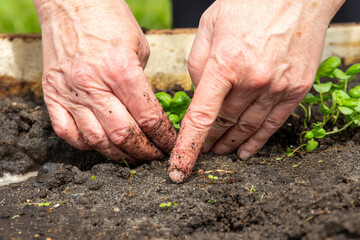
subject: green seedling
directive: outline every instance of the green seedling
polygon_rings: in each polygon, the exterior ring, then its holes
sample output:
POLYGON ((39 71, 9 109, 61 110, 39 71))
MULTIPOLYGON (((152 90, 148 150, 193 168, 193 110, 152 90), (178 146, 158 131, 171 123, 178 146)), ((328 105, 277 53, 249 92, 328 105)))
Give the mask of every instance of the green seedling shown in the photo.
POLYGON ((51 202, 35 203, 28 202, 26 203, 22 204, 26 206, 27 205, 28 205, 40 207, 47 207, 51 205, 52 204, 59 204, 56 202, 51 202))
POLYGON ((138 174, 135 170, 131 170, 130 166, 128 164, 124 158, 122 159, 127 167, 128 169, 129 167, 131 175, 138 175, 138 174))
POLYGON ((261 196, 261 198, 264 198, 265 197, 265 193, 264 192, 261 196))
POLYGON ((11 219, 19 218, 21 216, 18 214, 13 216, 12 215, 11 219))
POLYGON ((218 180, 218 177, 217 176, 209 175, 208 176, 208 177, 210 180, 209 184, 210 183, 211 185, 214 181, 218 180))
POLYGON ((169 213, 171 206, 178 206, 178 204, 176 203, 168 202, 166 203, 162 203, 158 206, 161 208, 166 208, 167 206, 167 210, 169 213))
POLYGON ((314 95, 309 92, 299 105, 304 111, 304 127, 306 130, 300 134, 300 143, 302 144, 293 150, 288 148, 286 151, 286 156, 293 156, 295 152, 304 147, 307 152, 313 152, 319 145, 317 139, 323 138, 329 135, 338 133, 350 127, 358 127, 360 124, 360 84, 351 89, 348 89, 348 83, 354 79, 356 74, 360 73, 360 63, 352 65, 344 72, 338 68, 341 64, 341 60, 336 57, 330 57, 321 63, 316 74, 313 88, 318 94, 314 95), (318 122, 313 122, 309 128, 309 124, 312 120, 311 115, 312 106, 315 106, 318 105, 322 114, 322 121, 318 122), (336 125, 342 115, 346 121, 345 124, 333 130, 328 130, 336 125), (335 80, 334 81, 322 82, 321 77, 327 77, 335 80))
POLYGON ((256 188, 255 190, 254 185, 252 185, 250 191, 253 191, 251 192, 257 193, 256 188))
POLYGON ((216 202, 214 200, 210 198, 207 202, 213 204, 216 202))
POLYGON ((172 123, 175 129, 178 130, 180 129, 180 124, 190 104, 191 100, 191 99, 185 92, 181 91, 177 92, 176 92, 173 98, 168 94, 164 92, 157 92, 156 96, 160 103, 163 109, 166 113, 169 119, 172 123))
POLYGON ((91 176, 90 178, 91 180, 95 180, 96 178, 96 176, 91 176))

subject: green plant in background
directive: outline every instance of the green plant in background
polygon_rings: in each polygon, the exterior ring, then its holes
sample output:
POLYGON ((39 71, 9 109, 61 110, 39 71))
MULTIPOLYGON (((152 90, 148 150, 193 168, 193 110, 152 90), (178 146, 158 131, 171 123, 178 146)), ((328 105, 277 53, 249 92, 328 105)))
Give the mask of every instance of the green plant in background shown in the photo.
MULTIPOLYGON (((32 2, 32 0, 0 0, 0 33, 38 33, 41 31, 40 26, 36 12, 32 2)), ((127 0, 127 3, 131 9, 140 26, 150 29, 154 29, 171 28, 171 4, 170 0, 127 0)))
POLYGON ((31 0, 17 0, 13 1, 5 0, 0 0, 0 33, 38 33, 41 31, 39 21, 35 9, 31 0))
POLYGON ((157 92, 156 96, 167 115, 169 119, 173 124, 175 128, 175 129, 179 130, 180 128, 180 122, 183 118, 189 105, 190 105, 191 99, 185 92, 181 91, 175 93, 174 98, 173 98, 168 94, 164 92, 157 92))
POLYGON ((287 149, 287 156, 292 156, 298 150, 304 146, 308 152, 314 151, 319 145, 316 139, 324 138, 325 136, 338 133, 350 127, 358 127, 360 124, 360 84, 348 90, 348 83, 354 79, 356 74, 360 72, 360 63, 352 65, 344 72, 338 68, 341 64, 341 60, 336 57, 330 57, 322 62, 319 67, 314 81, 313 88, 318 94, 314 95, 309 92, 299 105, 304 111, 305 115, 304 120, 304 126, 307 130, 300 134, 300 140, 302 143, 302 135, 307 143, 302 144, 293 151, 287 149), (311 128, 308 127, 308 124, 311 120, 311 107, 319 104, 322 115, 322 121, 320 122, 312 123, 311 128), (342 126, 331 131, 326 130, 328 126, 334 126, 338 121, 338 120, 342 114, 346 121, 342 126), (321 78, 326 77, 336 80, 335 81, 321 82, 321 78))

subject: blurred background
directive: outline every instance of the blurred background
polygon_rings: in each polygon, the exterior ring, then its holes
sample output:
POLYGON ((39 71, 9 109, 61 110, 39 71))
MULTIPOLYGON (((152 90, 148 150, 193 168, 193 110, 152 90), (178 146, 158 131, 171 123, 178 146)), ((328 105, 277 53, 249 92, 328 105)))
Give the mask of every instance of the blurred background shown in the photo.
MULTIPOLYGON (((0 33, 40 33, 41 30, 32 0, 0 0, 0 33)), ((141 27, 144 27, 148 29, 158 29, 171 28, 171 5, 170 0, 126 0, 141 27)))

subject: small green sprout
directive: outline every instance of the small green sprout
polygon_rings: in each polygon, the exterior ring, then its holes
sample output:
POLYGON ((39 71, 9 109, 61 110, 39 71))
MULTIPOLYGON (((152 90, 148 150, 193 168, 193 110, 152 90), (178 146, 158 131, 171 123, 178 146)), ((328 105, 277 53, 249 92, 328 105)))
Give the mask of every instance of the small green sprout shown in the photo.
POLYGON ((261 196, 261 198, 264 198, 265 197, 265 193, 264 192, 261 196))
POLYGON ((296 168, 300 166, 297 164, 292 165, 293 168, 296 168))
POLYGON ((210 184, 211 184, 216 180, 218 180, 218 177, 217 176, 209 175, 208 174, 208 178, 210 179, 210 184))
POLYGON ((180 123, 184 116, 190 104, 191 100, 191 99, 185 92, 181 91, 177 92, 176 92, 173 98, 168 94, 164 92, 160 92, 156 93, 156 96, 160 103, 163 109, 166 113, 169 119, 172 123, 175 129, 178 130, 180 129, 180 123))
POLYGON ((214 200, 210 198, 207 202, 213 204, 216 202, 214 200))
POLYGON ((161 208, 166 208, 167 206, 167 211, 170 211, 171 206, 178 206, 178 204, 176 203, 169 202, 165 203, 162 203, 158 206, 161 208))
POLYGON ((28 205, 42 207, 47 207, 51 205, 51 204, 55 204, 57 202, 50 202, 38 203, 34 203, 28 202, 23 204, 24 205, 28 205))
POLYGON ((251 192, 257 193, 256 188, 255 190, 254 185, 252 185, 250 191, 253 191, 251 192))
POLYGON ((324 163, 324 160, 319 160, 318 163, 324 163))
POLYGON ((138 175, 138 174, 135 170, 131 170, 130 166, 128 164, 124 158, 122 159, 127 167, 128 169, 129 167, 131 175, 138 175))
POLYGON ((19 218, 21 216, 18 214, 13 216, 12 215, 11 219, 19 218))
POLYGON ((341 64, 341 60, 337 57, 330 57, 321 63, 316 74, 313 87, 317 94, 308 93, 299 105, 304 111, 304 127, 306 130, 300 134, 300 141, 301 145, 294 150, 286 151, 286 156, 293 156, 296 151, 305 146, 307 152, 311 152, 318 148, 319 144, 317 140, 325 137, 329 135, 338 133, 350 127, 360 127, 360 84, 351 89, 348 89, 348 83, 354 79, 356 74, 360 73, 360 62, 351 66, 344 72, 338 68, 341 64), (318 122, 313 122, 311 127, 307 126, 312 120, 311 116, 312 106, 319 105, 322 116, 322 121, 318 122), (336 125, 341 115, 343 116, 346 121, 345 124, 331 131, 325 130, 336 125), (336 79, 336 81, 321 82, 321 77, 336 79), (303 139, 307 143, 302 144, 303 139))
POLYGON ((96 176, 91 176, 90 178, 91 180, 95 180, 96 178, 96 176))

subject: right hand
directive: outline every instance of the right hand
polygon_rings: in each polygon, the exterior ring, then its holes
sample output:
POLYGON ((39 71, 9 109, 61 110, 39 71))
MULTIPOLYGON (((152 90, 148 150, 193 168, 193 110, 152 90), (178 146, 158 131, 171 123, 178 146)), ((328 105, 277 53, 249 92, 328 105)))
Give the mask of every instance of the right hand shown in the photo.
POLYGON ((114 161, 122 162, 125 158, 130 164, 139 161, 149 161, 162 157, 162 152, 170 152, 176 140, 176 133, 149 85, 143 70, 149 57, 149 46, 140 28, 124 0, 54 0, 50 1, 38 0, 33 0, 38 13, 42 29, 43 58, 44 64, 43 85, 44 99, 49 112, 53 127, 57 135, 78 149, 95 149, 114 161))

